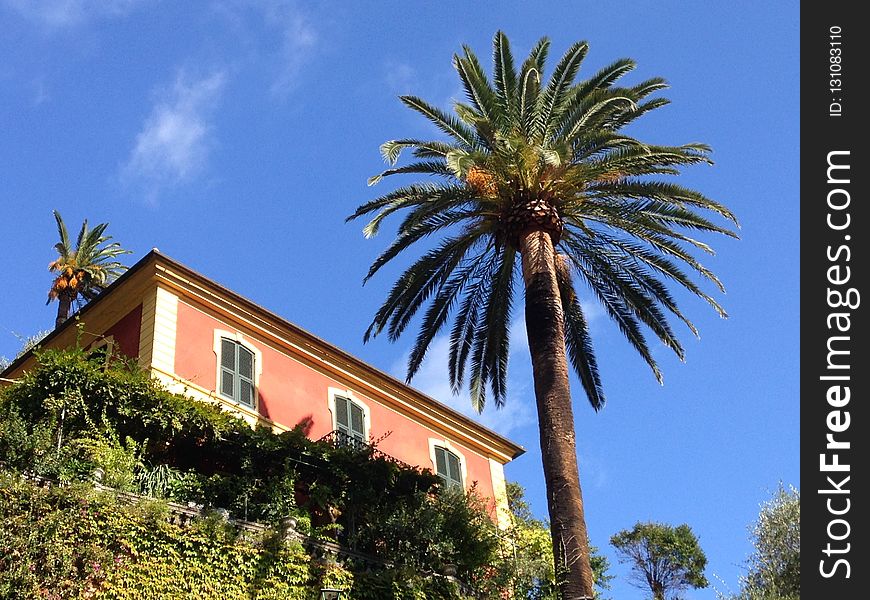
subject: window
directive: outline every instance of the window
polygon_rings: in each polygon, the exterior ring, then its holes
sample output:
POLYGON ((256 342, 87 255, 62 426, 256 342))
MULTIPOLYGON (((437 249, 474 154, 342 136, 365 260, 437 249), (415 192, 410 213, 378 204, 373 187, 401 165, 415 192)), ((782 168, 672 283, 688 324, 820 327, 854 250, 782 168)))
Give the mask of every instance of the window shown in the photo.
POLYGON ((221 395, 245 406, 253 407, 255 388, 254 380, 255 368, 255 357, 253 352, 237 341, 221 337, 220 344, 219 390, 221 395))
POLYGON ((113 336, 105 336, 94 342, 93 342, 88 351, 88 360, 108 366, 109 360, 112 357, 114 349, 114 340, 113 336))
POLYGON ((447 487, 452 487, 456 486, 462 489, 463 485, 461 462, 460 457, 444 447, 439 446, 435 446, 434 449, 436 470, 436 474, 441 477, 447 487))
POLYGON ((334 395, 335 409, 335 429, 346 436, 350 444, 365 444, 367 439, 366 432, 366 413, 364 407, 346 396, 334 395))

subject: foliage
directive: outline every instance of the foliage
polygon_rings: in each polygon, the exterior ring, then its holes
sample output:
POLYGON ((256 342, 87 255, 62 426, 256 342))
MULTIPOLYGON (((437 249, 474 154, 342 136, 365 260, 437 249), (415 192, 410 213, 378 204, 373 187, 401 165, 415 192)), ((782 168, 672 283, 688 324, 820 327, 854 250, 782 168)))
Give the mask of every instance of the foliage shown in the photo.
POLYGON ((215 529, 204 522, 185 530, 168 524, 162 517, 164 513, 150 506, 120 504, 110 493, 99 493, 89 486, 79 485, 66 488, 39 488, 14 476, 3 474, 0 478, 0 518, 4 524, 0 532, 0 596, 11 600, 37 598, 106 598, 119 599, 156 598, 309 599, 320 582, 307 554, 297 545, 264 544, 257 547, 215 535, 215 529))
POLYGON ((771 498, 762 504, 758 519, 750 528, 753 551, 748 564, 748 572, 741 580, 741 591, 735 596, 730 596, 731 600, 800 600, 800 491, 793 487, 786 488, 781 484, 771 498))
POLYGON ((59 256, 49 264, 49 271, 57 273, 49 291, 47 304, 54 300, 59 300, 59 305, 56 326, 58 326, 67 318, 70 305, 82 299, 91 300, 128 268, 117 260, 119 256, 130 253, 104 233, 109 223, 99 224, 92 229, 88 229, 88 221, 84 220, 74 248, 71 243, 66 226, 57 210, 53 214, 56 222, 59 240, 54 246, 59 256))
MULTIPOLYGON (((330 539, 391 562, 397 570, 412 572, 439 572, 446 564, 455 564, 459 576, 483 589, 494 576, 489 565, 497 560, 497 535, 486 506, 474 493, 464 494, 441 488, 440 479, 428 471, 402 466, 377 454, 374 448, 337 447, 307 439, 301 428, 277 435, 267 428, 255 429, 217 407, 168 392, 131 362, 115 358, 95 360, 82 349, 37 351, 38 366, 25 374, 19 382, 0 390, 0 461, 7 471, 41 476, 68 482, 91 481, 96 470, 101 470, 104 486, 227 510, 236 518, 278 524, 285 516, 295 516, 299 530, 330 539)), ((158 556, 148 557, 156 570, 171 568, 158 556)), ((404 594, 406 578, 397 580, 397 598, 404 594)), ((207 521, 201 527, 221 524, 207 521)))
POLYGON ((86 485, 40 488, 14 475, 0 474, 0 519, 6 525, 0 532, 0 596, 10 600, 83 598, 127 600, 142 598, 185 598, 233 600, 315 600, 320 587, 336 587, 346 590, 348 600, 467 600, 456 583, 444 577, 423 574, 406 566, 380 570, 359 569, 311 559, 301 546, 270 535, 256 545, 236 538, 218 516, 208 517, 185 529, 167 523, 165 505, 158 501, 136 504, 121 503, 111 493, 99 492, 86 485))
POLYGON ((696 588, 708 587, 708 581, 704 575, 707 559, 690 527, 685 524, 675 527, 665 524, 664 523, 638 523, 630 530, 623 530, 612 536, 611 543, 616 549, 621 561, 631 565, 634 584, 641 589, 649 587, 655 600, 664 600, 668 598, 679 598, 682 591, 689 587, 696 588))
MULTIPOLYGON (((511 564, 511 568, 501 570, 510 574, 510 587, 514 598, 533 600, 555 600, 557 591, 552 548, 549 529, 546 523, 534 517, 524 497, 524 489, 516 482, 507 482, 507 495, 512 518, 512 527, 506 531, 506 536, 510 543, 504 548, 503 560, 511 564)), ((608 573, 610 567, 608 559, 593 546, 590 549, 590 560, 597 592, 596 598, 602 598, 601 594, 610 588, 610 582, 614 577, 608 573)))

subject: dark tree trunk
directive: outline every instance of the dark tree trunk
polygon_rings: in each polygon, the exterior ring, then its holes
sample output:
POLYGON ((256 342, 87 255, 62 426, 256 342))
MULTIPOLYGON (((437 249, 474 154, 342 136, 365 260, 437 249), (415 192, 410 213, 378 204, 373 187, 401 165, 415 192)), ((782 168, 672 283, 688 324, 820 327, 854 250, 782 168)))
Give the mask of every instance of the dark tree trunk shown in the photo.
POLYGON ((557 579, 562 600, 592 599, 594 595, 589 549, 577 463, 573 414, 569 386, 569 369, 565 346, 564 319, 556 275, 555 250, 550 234, 539 230, 523 232, 519 240, 525 286, 525 318, 533 372, 539 424, 543 467, 545 478, 557 579))
POLYGON ((58 297, 58 306, 55 324, 55 329, 59 328, 67 319, 69 315, 72 300, 67 294, 61 293, 58 297))

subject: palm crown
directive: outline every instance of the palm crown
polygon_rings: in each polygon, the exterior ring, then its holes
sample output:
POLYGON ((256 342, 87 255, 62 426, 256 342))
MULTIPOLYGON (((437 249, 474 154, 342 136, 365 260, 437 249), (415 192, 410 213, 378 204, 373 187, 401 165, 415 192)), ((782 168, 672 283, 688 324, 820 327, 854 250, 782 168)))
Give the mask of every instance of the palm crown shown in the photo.
POLYGON ((428 300, 428 305, 408 365, 408 380, 416 373, 432 340, 450 320, 449 377, 455 392, 462 386, 468 365, 472 403, 482 411, 488 387, 497 405, 504 403, 510 322, 519 262, 518 236, 531 228, 548 232, 559 253, 556 263, 568 354, 593 408, 601 408, 604 396, 586 319, 572 280, 582 280, 661 382, 661 373, 646 341, 643 325, 682 359, 683 349, 668 321, 669 313, 698 333, 679 308, 663 282, 668 279, 707 301, 723 318, 726 311, 688 276, 686 268, 722 287, 718 279, 693 256, 692 247, 713 253, 709 246, 691 236, 694 230, 737 236, 728 229, 715 224, 701 213, 716 213, 737 224, 735 216, 724 206, 693 190, 665 181, 683 166, 709 162, 707 145, 662 146, 644 143, 620 132, 641 115, 669 103, 665 98, 647 98, 668 85, 657 77, 626 88, 615 84, 636 65, 622 58, 582 81, 574 82, 589 46, 577 42, 564 54, 546 83, 543 74, 550 41, 543 37, 517 70, 505 35, 499 31, 494 38, 494 76, 491 82, 470 48, 453 58, 468 101, 455 103, 452 115, 414 96, 401 96, 402 103, 420 113, 447 136, 441 140, 401 139, 386 142, 380 150, 392 167, 370 180, 370 185, 391 174, 436 175, 436 181, 407 185, 360 206, 347 220, 374 214, 364 231, 367 236, 375 235, 386 216, 406 210, 395 241, 373 262, 366 280, 409 246, 433 235, 440 241, 401 275, 365 333, 366 340, 386 329, 394 341, 428 300), (410 149, 415 160, 395 167, 404 149, 410 149))
POLYGON ((67 318, 68 314, 61 314, 64 306, 67 313, 71 304, 84 298, 90 300, 128 268, 117 260, 119 256, 131 252, 122 248, 118 242, 110 242, 111 236, 104 235, 107 223, 100 224, 92 229, 88 229, 88 221, 84 220, 74 248, 71 244, 67 229, 58 211, 53 211, 60 241, 54 247, 58 254, 57 258, 49 264, 49 270, 57 274, 49 291, 47 304, 53 300, 60 300, 58 324, 67 318))

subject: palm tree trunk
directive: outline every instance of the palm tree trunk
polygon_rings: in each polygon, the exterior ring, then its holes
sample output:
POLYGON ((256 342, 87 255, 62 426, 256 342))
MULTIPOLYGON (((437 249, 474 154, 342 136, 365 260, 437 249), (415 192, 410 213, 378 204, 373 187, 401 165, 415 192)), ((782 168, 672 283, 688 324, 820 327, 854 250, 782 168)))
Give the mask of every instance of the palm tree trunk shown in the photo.
POLYGON ((562 600, 592 599, 594 594, 587 533, 577 464, 573 415, 568 376, 569 370, 565 346, 564 318, 556 275, 555 249, 549 233, 538 230, 525 232, 519 240, 525 286, 525 318, 532 364, 539 423, 543 467, 545 478, 557 580, 562 600))
POLYGON ((55 329, 59 328, 68 318, 71 306, 71 298, 66 294, 61 293, 58 297, 58 306, 55 324, 55 329))

